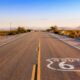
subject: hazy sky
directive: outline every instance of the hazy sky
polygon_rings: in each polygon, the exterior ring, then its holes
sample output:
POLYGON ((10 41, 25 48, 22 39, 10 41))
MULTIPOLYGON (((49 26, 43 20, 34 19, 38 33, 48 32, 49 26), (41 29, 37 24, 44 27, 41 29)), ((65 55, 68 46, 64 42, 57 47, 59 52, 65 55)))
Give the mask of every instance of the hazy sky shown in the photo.
POLYGON ((47 28, 49 26, 53 25, 64 26, 68 26, 75 27, 80 25, 80 0, 0 0, 0 28, 8 28, 11 21, 12 25, 13 26, 15 27, 20 25, 21 26, 27 26, 35 28, 47 28))

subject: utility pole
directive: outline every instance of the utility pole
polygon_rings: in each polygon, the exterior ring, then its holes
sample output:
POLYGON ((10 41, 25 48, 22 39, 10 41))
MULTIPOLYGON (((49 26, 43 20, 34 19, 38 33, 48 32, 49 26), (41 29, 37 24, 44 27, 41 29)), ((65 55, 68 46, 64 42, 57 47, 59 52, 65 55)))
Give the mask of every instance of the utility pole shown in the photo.
POLYGON ((11 28, 12 24, 10 21, 10 31, 11 33, 11 28))

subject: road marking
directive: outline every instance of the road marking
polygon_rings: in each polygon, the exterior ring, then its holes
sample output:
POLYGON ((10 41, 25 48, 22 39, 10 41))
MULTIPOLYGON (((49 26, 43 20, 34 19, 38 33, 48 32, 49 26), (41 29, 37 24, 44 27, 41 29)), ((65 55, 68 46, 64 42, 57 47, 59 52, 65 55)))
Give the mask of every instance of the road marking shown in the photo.
POLYGON ((67 64, 66 61, 63 61, 59 63, 59 67, 64 70, 74 70, 75 69, 74 66, 75 65, 67 64))
POLYGON ((40 53, 40 41, 39 39, 39 43, 38 52, 38 64, 37 75, 37 80, 40 80, 40 72, 41 66, 40 65, 41 61, 40 63, 40 56, 41 58, 40 53))
POLYGON ((50 70, 62 71, 66 71, 70 72, 68 71, 76 72, 80 72, 80 59, 78 58, 69 58, 71 59, 67 58, 53 58, 45 60, 49 62, 49 65, 48 63, 47 68, 52 69, 50 70), (76 64, 75 65, 75 63, 76 63, 76 64), (57 67, 56 68, 56 66, 57 66, 57 67))
POLYGON ((36 67, 37 67, 34 63, 33 67, 32 74, 31 80, 35 80, 36 74, 36 67))

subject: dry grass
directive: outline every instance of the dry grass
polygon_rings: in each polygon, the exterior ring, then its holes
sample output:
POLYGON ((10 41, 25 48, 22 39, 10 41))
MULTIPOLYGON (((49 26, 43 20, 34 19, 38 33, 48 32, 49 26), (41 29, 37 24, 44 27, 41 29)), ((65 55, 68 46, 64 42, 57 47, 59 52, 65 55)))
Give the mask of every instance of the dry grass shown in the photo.
POLYGON ((22 33, 30 32, 32 30, 28 29, 26 31, 26 29, 22 27, 18 27, 17 29, 13 30, 9 31, 11 30, 7 31, 9 30, 3 31, 1 29, 0 34, 0 36, 10 35, 14 35, 22 33))

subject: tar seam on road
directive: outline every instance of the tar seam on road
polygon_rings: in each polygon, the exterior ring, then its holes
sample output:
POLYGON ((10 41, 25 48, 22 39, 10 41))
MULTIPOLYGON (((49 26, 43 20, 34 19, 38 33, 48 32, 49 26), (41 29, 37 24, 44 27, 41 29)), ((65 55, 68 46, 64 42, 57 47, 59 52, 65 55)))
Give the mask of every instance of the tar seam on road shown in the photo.
POLYGON ((33 67, 31 80, 36 80, 37 78, 36 79, 37 75, 37 65, 35 64, 34 63, 33 67))
POLYGON ((37 80, 40 80, 40 68, 41 70, 40 62, 41 64, 40 59, 40 41, 39 39, 39 43, 38 52, 38 63, 37 74, 37 80))

